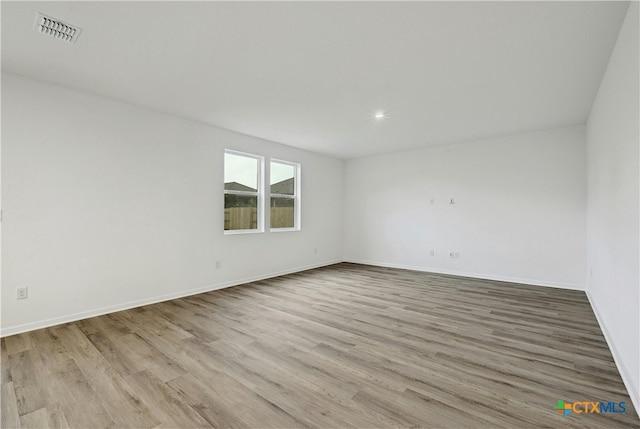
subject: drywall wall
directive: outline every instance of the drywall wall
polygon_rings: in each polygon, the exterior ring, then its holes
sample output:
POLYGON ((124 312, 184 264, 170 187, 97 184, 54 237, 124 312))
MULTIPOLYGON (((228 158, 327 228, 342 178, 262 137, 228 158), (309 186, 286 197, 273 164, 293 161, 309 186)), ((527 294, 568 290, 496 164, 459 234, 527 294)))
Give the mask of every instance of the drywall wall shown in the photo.
POLYGON ((128 307, 334 262, 342 260, 342 205, 343 161, 323 156, 177 118, 130 105, 3 73, 2 78, 2 197, 3 218, 2 255, 2 335, 9 334, 128 307), (224 236, 223 232, 223 148, 228 148, 302 163, 302 231, 224 236), (28 300, 16 300, 16 288, 28 286, 28 300))
POLYGON ((585 161, 584 126, 566 128, 404 152, 347 161, 345 165, 345 258, 350 261, 518 282, 583 289, 585 272, 585 161), (450 258, 451 251, 460 253, 457 259, 450 258))
POLYGON ((587 210, 588 239, 587 250, 587 292, 637 410, 640 414, 640 301, 639 184, 640 109, 639 94, 639 4, 632 1, 628 11, 588 120, 586 129, 588 185, 587 210))

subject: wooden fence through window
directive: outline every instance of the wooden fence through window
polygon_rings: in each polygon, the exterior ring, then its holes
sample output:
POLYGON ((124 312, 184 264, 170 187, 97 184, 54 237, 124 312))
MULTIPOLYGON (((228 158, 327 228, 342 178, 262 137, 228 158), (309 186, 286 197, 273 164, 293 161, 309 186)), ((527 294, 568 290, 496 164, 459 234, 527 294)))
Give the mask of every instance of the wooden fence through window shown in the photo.
MULTIPOLYGON (((225 209, 224 214, 224 230, 234 230, 257 229, 257 209, 253 207, 234 207, 225 209)), ((294 225, 294 207, 270 207, 271 223, 271 228, 292 228, 294 225)))

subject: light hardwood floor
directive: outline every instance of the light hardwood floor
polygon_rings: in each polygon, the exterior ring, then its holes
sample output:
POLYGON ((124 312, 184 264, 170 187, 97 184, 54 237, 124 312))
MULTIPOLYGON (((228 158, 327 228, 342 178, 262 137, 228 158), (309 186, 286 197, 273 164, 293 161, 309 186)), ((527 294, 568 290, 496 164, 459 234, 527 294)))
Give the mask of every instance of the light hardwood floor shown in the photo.
POLYGON ((336 428, 413 427, 436 428, 583 428, 640 428, 640 424, 584 292, 510 284, 345 263, 12 336, 2 339, 2 428, 22 427, 39 428, 159 427, 336 428), (559 414, 553 410, 559 400, 626 402, 626 414, 559 414))

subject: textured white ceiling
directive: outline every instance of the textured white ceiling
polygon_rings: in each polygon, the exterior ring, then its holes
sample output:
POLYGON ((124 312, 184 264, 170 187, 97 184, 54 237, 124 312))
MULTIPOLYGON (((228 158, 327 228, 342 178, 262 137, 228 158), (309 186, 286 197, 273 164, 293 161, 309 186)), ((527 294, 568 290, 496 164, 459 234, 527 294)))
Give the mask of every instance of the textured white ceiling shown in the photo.
POLYGON ((142 2, 2 2, 2 70, 97 94, 290 145, 343 158, 351 158, 411 148, 581 123, 586 120, 629 2, 142 2), (37 11, 82 28, 82 34, 75 45, 47 38, 32 29, 37 11), (388 119, 378 122, 371 117, 379 108, 388 112, 388 119))

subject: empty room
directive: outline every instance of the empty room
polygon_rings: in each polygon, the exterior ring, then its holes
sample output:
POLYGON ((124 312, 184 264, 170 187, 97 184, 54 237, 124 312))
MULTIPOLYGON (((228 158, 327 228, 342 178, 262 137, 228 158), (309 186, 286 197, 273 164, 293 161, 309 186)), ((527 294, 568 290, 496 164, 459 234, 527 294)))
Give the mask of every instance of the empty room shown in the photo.
POLYGON ((1 1, 1 428, 640 428, 640 5, 637 1, 505 2, 268 2, 121 2, 1 1))

